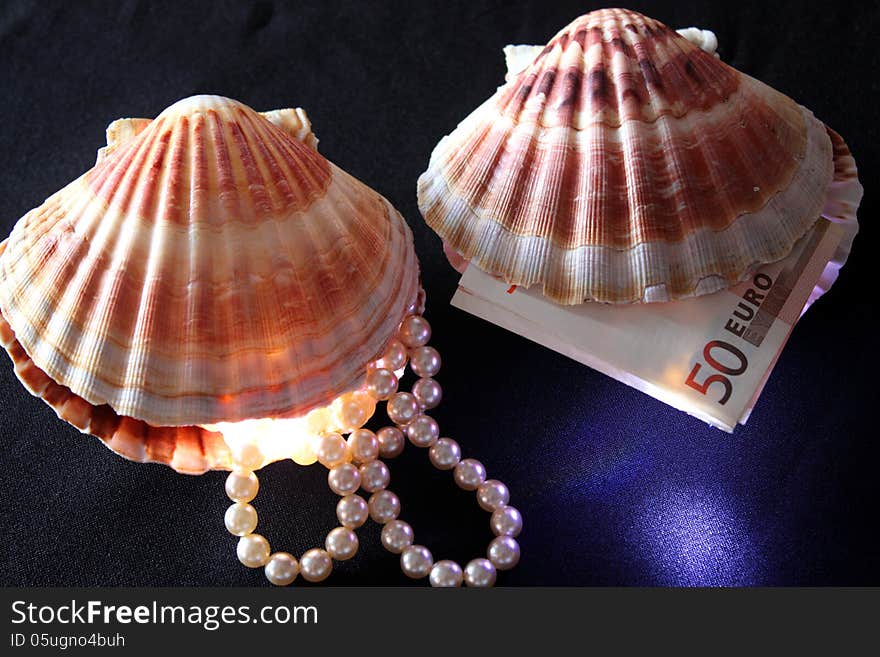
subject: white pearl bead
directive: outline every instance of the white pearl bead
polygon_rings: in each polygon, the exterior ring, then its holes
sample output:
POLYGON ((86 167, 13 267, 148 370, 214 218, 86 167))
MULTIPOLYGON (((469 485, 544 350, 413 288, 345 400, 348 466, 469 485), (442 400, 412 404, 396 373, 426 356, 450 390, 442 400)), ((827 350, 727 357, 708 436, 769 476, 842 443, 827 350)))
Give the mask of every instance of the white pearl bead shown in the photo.
POLYGON ((431 446, 438 440, 440 431, 437 422, 431 417, 424 415, 419 415, 407 424, 405 428, 406 435, 414 445, 425 448, 431 446))
POLYGON ((249 502, 255 498, 259 489, 259 482, 257 477, 253 472, 241 471, 231 471, 226 480, 225 487, 226 493, 230 500, 237 502, 249 502))
POLYGON ((406 364, 408 355, 405 347, 399 340, 394 340, 389 345, 379 364, 384 368, 393 371, 401 370, 406 364))
POLYGON ((296 578, 299 573, 299 563, 293 556, 288 553, 282 552, 276 552, 270 556, 265 566, 264 572, 268 580, 273 584, 277 586, 286 586, 292 583, 296 578))
POLYGON ((247 567, 254 568, 260 567, 266 564, 270 554, 270 547, 268 542, 262 535, 256 534, 249 534, 240 538, 237 545, 237 555, 240 562, 247 567))
POLYGON ((439 383, 431 378, 421 378, 413 386, 412 392, 422 409, 429 410, 437 407, 442 399, 442 389, 439 383))
POLYGON ((233 454, 234 462, 243 469, 248 470, 257 470, 263 465, 264 457, 259 448, 254 443, 246 443, 237 448, 233 454))
POLYGON ((398 456, 402 451, 405 445, 404 435, 402 431, 396 427, 384 427, 377 432, 377 439, 379 443, 379 449, 380 455, 384 458, 392 458, 398 456))
POLYGON ((431 570, 433 563, 433 557, 431 553, 425 546, 417 545, 412 545, 402 550, 400 562, 404 574, 411 578, 416 579, 427 576, 431 570))
POLYGON ((390 370, 383 368, 373 368, 368 371, 365 384, 367 392, 377 400, 386 400, 398 390, 398 380, 395 374, 390 370))
POLYGON ((317 455, 314 450, 313 440, 308 435, 296 435, 292 437, 291 444, 290 458, 299 465, 307 466, 317 462, 317 455))
POLYGON ((429 450, 429 458, 434 467, 441 470, 448 470, 453 468, 461 461, 461 450, 459 444, 455 441, 449 438, 440 438, 429 450))
POLYGON ((362 526, 366 521, 369 515, 369 511, 367 503, 361 496, 352 494, 341 498, 337 504, 336 510, 338 519, 341 525, 353 529, 362 526))
POLYGON ((377 459, 379 452, 379 444, 376 435, 368 429, 359 429, 350 434, 348 440, 348 449, 352 459, 356 463, 365 463, 377 459))
POLYGON ((419 412, 419 408, 418 403, 412 394, 404 392, 398 392, 391 397, 387 403, 386 411, 388 416, 394 424, 404 425, 411 421, 419 412))
POLYGON ((224 517, 225 526, 230 533, 236 536, 244 536, 251 533, 256 528, 258 521, 257 513, 252 505, 245 503, 235 503, 228 507, 224 517))
POLYGON ((468 587, 490 587, 494 585, 497 576, 495 566, 487 559, 479 558, 471 561, 467 564, 464 570, 464 580, 468 587))
POLYGON ((327 551, 317 548, 309 550, 303 554, 300 560, 300 571, 303 578, 310 582, 319 582, 327 578, 330 574, 332 570, 332 560, 327 551))
POLYGON ((411 545, 414 539, 414 533, 410 525, 404 521, 396 520, 392 520, 383 526, 381 533, 381 541, 386 550, 396 554, 400 553, 407 547, 411 545))
POLYGON ((398 517, 400 510, 400 500, 393 492, 386 490, 375 492, 370 498, 368 504, 371 518, 378 523, 383 524, 398 517))
POLYGON ((390 481, 390 472, 386 465, 381 461, 376 460, 362 465, 359 470, 361 481, 361 486, 366 492, 374 493, 387 487, 390 481))
POLYGON ((477 498, 479 506, 487 511, 493 512, 498 509, 505 506, 509 500, 509 491, 506 485, 499 481, 494 479, 483 482, 477 489, 477 498))
POLYGON ((493 512, 490 521, 490 527, 493 533, 498 536, 507 536, 514 537, 518 536, 522 529, 523 523, 521 514, 515 507, 507 506, 498 509, 493 512))
POLYGON ((357 536, 351 529, 344 527, 337 527, 328 533, 325 542, 325 547, 328 554, 334 559, 341 561, 349 559, 355 555, 359 546, 359 542, 357 536))
POLYGON ((485 469, 482 463, 475 459, 464 459, 455 466, 454 475, 455 482, 464 490, 475 490, 485 481, 486 473, 485 469))
POLYGON ((342 402, 339 408, 338 417, 342 429, 347 430, 353 430, 361 427, 369 419, 369 415, 365 406, 355 399, 349 399, 342 402))
POLYGON ((430 572, 429 582, 432 587, 457 587, 461 586, 463 579, 463 572, 460 566, 456 562, 449 560, 442 560, 435 563, 430 572))
POLYGON ((514 567, 518 562, 520 558, 520 548, 516 540, 508 536, 498 536, 490 542, 487 552, 487 556, 494 566, 499 570, 508 570, 514 567))
POLYGON ((319 462, 327 468, 332 468, 346 462, 349 457, 345 440, 338 434, 330 434, 319 438, 318 437, 315 451, 319 462))
POLYGON ((328 473, 328 484, 332 491, 339 495, 348 495, 357 491, 360 486, 360 475, 357 467, 349 463, 345 463, 332 468, 328 473))
POLYGON ((441 358, 439 352, 431 346, 424 346, 413 349, 410 354, 410 367, 417 376, 425 378, 434 376, 439 372, 441 365, 441 358))
POLYGON ((403 320, 399 332, 399 338, 404 345, 411 348, 423 346, 430 340, 431 334, 431 328, 429 323, 422 317, 418 315, 411 315, 403 320))

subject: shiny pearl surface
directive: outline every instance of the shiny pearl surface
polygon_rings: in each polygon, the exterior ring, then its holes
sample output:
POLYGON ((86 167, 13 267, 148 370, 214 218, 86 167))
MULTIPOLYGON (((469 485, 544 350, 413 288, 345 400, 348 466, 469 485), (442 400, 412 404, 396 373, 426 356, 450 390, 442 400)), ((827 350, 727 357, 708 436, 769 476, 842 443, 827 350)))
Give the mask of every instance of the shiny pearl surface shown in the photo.
POLYGON ((315 451, 319 462, 327 468, 332 468, 348 461, 347 444, 340 434, 330 434, 319 438, 318 437, 315 451))
POLYGON ((487 552, 487 556, 494 566, 499 570, 508 570, 514 567, 518 562, 520 558, 520 548, 516 540, 508 536, 498 536, 490 542, 487 552))
POLYGON ((392 458, 398 456, 402 451, 405 445, 405 440, 403 432, 396 427, 384 427, 377 432, 377 438, 379 445, 379 453, 384 458, 392 458))
POLYGON ((432 587, 460 587, 463 581, 463 572, 460 566, 456 562, 449 560, 442 560, 434 564, 430 572, 429 580, 432 587))
POLYGON ((429 323, 422 317, 418 315, 411 315, 402 322, 399 333, 399 337, 405 346, 412 348, 423 346, 430 340, 431 334, 431 328, 429 323))
POLYGON ((256 568, 265 565, 270 555, 270 547, 268 542, 262 535, 256 534, 249 534, 240 538, 237 545, 237 555, 240 562, 244 565, 251 568, 256 568))
POLYGON ((296 578, 299 573, 299 563, 293 556, 288 553, 282 552, 276 552, 269 557, 264 570, 267 579, 273 584, 279 586, 286 586, 292 583, 296 578))
POLYGON ((361 466, 359 470, 361 481, 361 486, 366 492, 374 493, 387 487, 390 481, 390 472, 387 466, 381 461, 375 460, 361 466))
POLYGON ((351 430, 359 428, 370 418, 366 408, 358 401, 354 399, 350 399, 341 403, 338 414, 338 419, 342 428, 346 430, 351 430))
POLYGON ((441 470, 448 470, 453 468, 461 461, 461 450, 459 445, 456 441, 449 438, 440 438, 429 450, 429 458, 434 467, 441 470))
POLYGON ((439 352, 432 347, 426 346, 413 349, 410 354, 410 366, 415 374, 420 377, 426 378, 435 376, 439 372, 441 365, 441 358, 439 352))
POLYGON ((379 454, 379 445, 377 437, 373 432, 367 429, 360 429, 351 433, 348 439, 348 450, 354 463, 366 463, 376 459, 379 454))
POLYGON ((404 574, 411 578, 416 579, 424 577, 430 573, 433 563, 433 557, 431 553, 425 546, 417 545, 412 545, 402 550, 400 562, 404 574))
POLYGON ((418 415, 419 411, 418 403, 412 394, 404 392, 398 392, 391 397, 387 403, 387 407, 386 412, 393 423, 402 425, 406 424, 418 415))
POLYGON ((360 475, 357 467, 349 463, 345 463, 332 468, 328 473, 328 484, 332 491, 339 495, 348 495, 357 491, 360 486, 360 475))
POLYGON ((225 526, 230 533, 236 536, 244 536, 251 533, 256 528, 258 521, 257 513, 252 505, 245 503, 234 503, 226 510, 224 518, 225 526))
POLYGON ((434 444, 438 440, 440 431, 437 422, 431 417, 424 415, 419 415, 407 424, 405 431, 408 438, 415 446, 426 448, 434 444))
POLYGON ((493 512, 498 509, 505 506, 509 500, 509 491, 506 485, 499 481, 494 479, 483 482, 477 489, 477 498, 479 506, 487 511, 493 512))
POLYGON ((507 536, 514 537, 518 536, 522 529, 523 523, 521 514, 515 507, 507 506, 493 512, 490 521, 490 527, 493 533, 498 536, 507 536))
POLYGON ((337 527, 328 533, 325 542, 325 547, 328 554, 335 560, 342 561, 349 559, 355 555, 359 546, 359 541, 354 531, 345 527, 337 527))
POLYGON ((383 368, 373 368, 368 371, 365 384, 367 392, 377 400, 386 400, 397 391, 398 385, 398 380, 393 371, 383 368))
POLYGON ((257 477, 253 472, 245 471, 232 471, 228 476, 225 483, 225 488, 227 496, 233 501, 238 502, 249 502, 255 498, 259 490, 259 482, 257 477))
POLYGON ((352 494, 341 498, 337 504, 336 510, 338 519, 341 525, 353 529, 362 526, 366 521, 369 515, 369 509, 367 503, 361 496, 352 494))
POLYGON ((383 490, 373 494, 370 498, 368 504, 371 518, 378 523, 383 524, 397 518, 400 512, 400 500, 395 494, 387 490, 383 490))
POLYGON ((293 436, 290 454, 290 459, 299 465, 307 466, 317 462, 317 456, 314 450, 312 440, 306 436, 293 436))
POLYGON ((405 366, 408 358, 406 347, 399 340, 394 340, 389 345, 380 362, 383 368, 393 371, 399 370, 405 366))
POLYGON ((260 468, 263 464, 264 456, 260 450, 255 444, 247 443, 237 448, 233 454, 234 462, 243 469, 248 470, 255 470, 260 468))
POLYGON ((315 548, 310 550, 303 554, 300 560, 300 571, 303 578, 310 582, 321 582, 329 576, 332 570, 332 560, 328 552, 322 549, 315 548))
POLYGON ((485 481, 486 473, 485 468, 481 462, 475 459, 464 459, 455 466, 454 475, 454 479, 458 486, 465 490, 475 490, 485 481))
POLYGON ((422 409, 429 410, 437 407, 442 399, 442 389, 439 383, 431 378, 421 378, 413 385, 412 393, 422 409))
POLYGON ((398 520, 391 520, 382 528, 381 535, 381 541, 386 550, 393 553, 398 554, 413 543, 414 537, 414 533, 411 526, 406 522, 398 520))
POLYGON ((470 561, 466 566, 464 570, 464 580, 468 587, 490 587, 494 585, 497 575, 495 567, 488 559, 481 558, 470 561))

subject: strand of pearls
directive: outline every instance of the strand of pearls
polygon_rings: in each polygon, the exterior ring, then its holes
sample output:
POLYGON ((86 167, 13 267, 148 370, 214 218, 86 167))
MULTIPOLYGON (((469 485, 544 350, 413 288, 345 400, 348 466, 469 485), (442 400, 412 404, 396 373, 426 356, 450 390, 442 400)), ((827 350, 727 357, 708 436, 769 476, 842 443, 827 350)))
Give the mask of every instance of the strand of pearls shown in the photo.
POLYGON ((298 560, 287 552, 272 552, 268 540, 254 532, 258 523, 257 511, 250 504, 260 489, 255 471, 264 461, 258 447, 250 443, 235 454, 235 467, 226 480, 226 493, 233 503, 224 514, 227 531, 238 537, 237 556, 243 565, 253 568, 263 567, 268 581, 278 586, 289 585, 300 575, 309 582, 320 582, 330 575, 334 561, 344 561, 356 555, 359 544, 355 531, 369 518, 382 525, 381 542, 389 552, 400 555, 401 570, 412 579, 428 577, 432 587, 472 586, 485 588, 496 583, 497 571, 513 568, 520 559, 520 548, 515 538, 522 529, 521 512, 509 505, 509 490, 501 481, 486 478, 485 466, 475 459, 462 459, 459 443, 449 438, 441 438, 438 423, 424 412, 436 407, 442 399, 442 387, 434 380, 442 361, 436 349, 427 345, 431 335, 430 324, 418 314, 410 314, 401 324, 397 339, 391 342, 384 356, 369 368, 364 389, 376 401, 387 401, 386 410, 392 425, 375 432, 361 428, 351 430, 347 441, 339 434, 327 434, 315 440, 314 455, 328 470, 328 486, 340 497, 336 510, 340 525, 329 532, 323 548, 308 549, 298 560), (489 544, 485 557, 472 559, 464 568, 452 560, 435 561, 428 547, 414 543, 413 527, 398 518, 402 507, 398 496, 388 489, 391 471, 379 457, 393 458, 402 452, 407 439, 415 446, 427 449, 430 462, 439 470, 451 470, 456 484, 463 489, 475 491, 479 506, 491 514, 489 525, 495 537, 489 544), (398 392, 398 375, 407 364, 419 378, 410 392, 398 392), (368 502, 357 493, 362 490, 370 494, 368 502))
POLYGON ((399 331, 399 340, 407 350, 410 368, 418 378, 411 392, 395 392, 387 399, 386 412, 395 426, 383 428, 380 432, 395 437, 395 442, 402 442, 404 435, 415 446, 427 449, 430 462, 439 470, 451 470, 456 484, 462 489, 476 492, 478 504, 491 514, 490 527, 495 537, 489 544, 485 558, 474 558, 463 567, 451 560, 435 561, 428 547, 414 543, 414 532, 410 524, 398 519, 401 501, 386 487, 381 493, 374 493, 369 502, 372 519, 384 525, 380 536, 383 546, 390 552, 400 555, 401 568, 406 575, 415 579, 427 577, 433 587, 457 587, 463 583, 473 587, 488 587, 495 583, 498 570, 509 570, 519 562, 520 548, 515 538, 522 531, 522 517, 518 510, 509 505, 509 490, 501 481, 487 478, 485 466, 476 459, 462 459, 460 444, 449 438, 441 437, 438 423, 424 412, 439 405, 443 391, 433 377, 439 372, 441 364, 440 352, 427 344, 431 335, 430 324, 417 313, 404 318, 399 331))

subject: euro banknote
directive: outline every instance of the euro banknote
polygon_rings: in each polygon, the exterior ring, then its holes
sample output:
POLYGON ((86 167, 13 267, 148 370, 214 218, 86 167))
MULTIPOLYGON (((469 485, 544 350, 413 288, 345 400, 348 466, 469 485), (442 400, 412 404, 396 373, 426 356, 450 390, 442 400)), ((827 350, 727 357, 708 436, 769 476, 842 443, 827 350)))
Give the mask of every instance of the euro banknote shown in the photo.
POLYGON ((544 298, 539 289, 514 288, 471 265, 466 268, 452 301, 452 305, 565 355, 728 432, 745 423, 825 267, 834 255, 843 234, 840 226, 821 218, 813 229, 798 242, 786 259, 757 268, 742 284, 713 294, 664 303, 636 304, 621 306, 591 303, 563 307, 544 298))

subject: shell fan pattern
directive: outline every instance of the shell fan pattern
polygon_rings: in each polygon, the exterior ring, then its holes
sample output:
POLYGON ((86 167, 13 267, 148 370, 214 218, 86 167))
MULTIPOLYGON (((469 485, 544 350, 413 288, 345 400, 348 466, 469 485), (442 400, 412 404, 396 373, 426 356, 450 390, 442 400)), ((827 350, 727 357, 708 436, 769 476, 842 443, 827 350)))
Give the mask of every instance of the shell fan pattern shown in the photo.
POLYGON ((818 220, 826 204, 834 170, 832 142, 824 125, 806 109, 766 85, 735 70, 663 24, 630 10, 599 10, 576 19, 540 50, 521 46, 505 50, 511 69, 506 83, 437 145, 418 184, 419 207, 426 221, 453 252, 512 285, 540 285, 546 297, 558 303, 663 301, 710 293, 739 282, 761 264, 781 260, 818 220))
POLYGON ((320 156, 303 110, 282 110, 261 115, 241 103, 217 96, 195 96, 172 105, 154 120, 126 119, 112 124, 95 166, 18 221, 0 254, 0 341, 9 353, 23 383, 65 419, 130 459, 167 463, 183 473, 230 467, 229 450, 220 434, 197 426, 256 418, 299 417, 362 385, 367 365, 381 355, 419 296, 418 265, 407 223, 384 198, 320 156))

